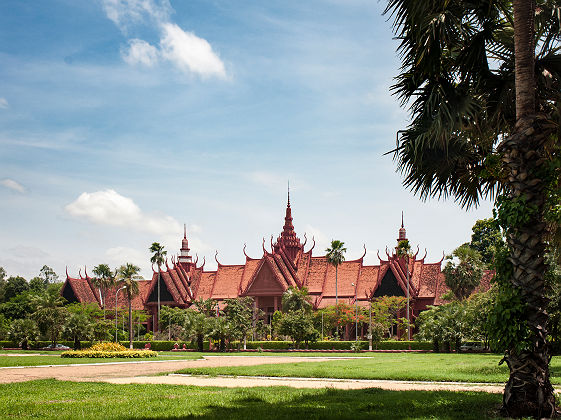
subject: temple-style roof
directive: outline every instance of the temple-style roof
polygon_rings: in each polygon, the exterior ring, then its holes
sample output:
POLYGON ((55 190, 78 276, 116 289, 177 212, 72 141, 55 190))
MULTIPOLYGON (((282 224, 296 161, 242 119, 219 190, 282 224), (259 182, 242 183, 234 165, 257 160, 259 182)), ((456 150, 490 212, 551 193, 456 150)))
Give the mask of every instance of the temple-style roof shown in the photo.
MULTIPOLYGON (((190 255, 186 230, 182 239, 179 256, 171 258, 171 266, 167 260, 159 273, 154 270, 152 280, 141 282, 141 294, 132 302, 135 309, 154 308, 157 303, 157 286, 160 275, 160 304, 188 308, 195 300, 212 298, 221 302, 226 299, 242 296, 280 297, 289 287, 307 288, 316 309, 332 305, 337 301, 366 306, 374 298, 387 295, 404 296, 408 293, 419 311, 428 305, 443 304, 441 297, 448 291, 441 268, 442 260, 429 263, 425 262, 426 255, 418 259, 418 251, 407 259, 397 254, 397 247, 390 253, 386 248, 386 259, 379 257, 378 265, 364 265, 365 249, 361 257, 343 262, 336 268, 328 262, 326 256, 313 256, 312 252, 316 242, 306 251, 307 237, 303 244, 294 229, 290 199, 288 195, 283 230, 274 243, 271 236, 270 250, 266 249, 263 238, 263 255, 259 258, 252 258, 245 254, 245 263, 237 265, 224 265, 217 260, 217 269, 210 271, 204 269, 205 262, 198 264, 198 256, 194 262, 190 255)), ((87 275, 78 279, 68 277, 62 293, 77 301, 94 302, 100 303, 99 295, 87 275)), ((488 290, 492 272, 487 271, 477 291, 488 290)), ((407 240, 402 214, 402 222, 398 232, 397 242, 407 240)), ((108 307, 114 307, 114 291, 107 294, 108 307)), ((119 298, 120 307, 124 296, 119 298)))

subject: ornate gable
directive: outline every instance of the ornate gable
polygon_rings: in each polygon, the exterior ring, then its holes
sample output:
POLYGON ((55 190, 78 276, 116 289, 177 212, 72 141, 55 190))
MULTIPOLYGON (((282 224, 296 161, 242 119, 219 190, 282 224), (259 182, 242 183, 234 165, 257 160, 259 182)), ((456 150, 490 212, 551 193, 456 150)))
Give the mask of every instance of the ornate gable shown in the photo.
POLYGON ((282 295, 283 293, 288 287, 279 275, 278 269, 274 270, 267 255, 262 260, 262 262, 254 275, 252 280, 243 295, 262 296, 282 295))

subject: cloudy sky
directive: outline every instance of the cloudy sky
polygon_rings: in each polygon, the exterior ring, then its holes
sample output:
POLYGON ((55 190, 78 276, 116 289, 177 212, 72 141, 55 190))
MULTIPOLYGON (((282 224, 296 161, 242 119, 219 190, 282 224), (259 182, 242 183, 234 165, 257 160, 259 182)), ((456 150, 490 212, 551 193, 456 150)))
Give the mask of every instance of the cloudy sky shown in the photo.
POLYGON ((433 261, 469 239, 474 220, 491 215, 489 203, 467 213, 452 202, 422 201, 403 188, 391 157, 382 155, 394 146, 396 131, 406 126, 408 117, 388 91, 399 66, 390 24, 382 14, 384 2, 360 0, 259 1, 195 0, 59 0, 37 1, 3 0, 0 6, 0 263, 9 273, 32 277, 47 263, 62 277, 66 266, 76 276, 79 268, 105 262, 114 267, 128 261, 140 265, 144 276, 151 275, 148 248, 154 240, 163 243, 170 253, 177 253, 186 222, 192 252, 206 258, 208 268, 215 267, 215 249, 222 264, 242 263, 244 242, 250 256, 262 255, 262 238, 278 234, 282 228, 289 179, 295 228, 300 236, 316 237, 315 255, 322 254, 332 238, 346 242, 349 258, 359 258, 366 243, 368 264, 377 264, 376 250, 395 245, 402 209, 411 243, 428 249, 428 259, 433 261))

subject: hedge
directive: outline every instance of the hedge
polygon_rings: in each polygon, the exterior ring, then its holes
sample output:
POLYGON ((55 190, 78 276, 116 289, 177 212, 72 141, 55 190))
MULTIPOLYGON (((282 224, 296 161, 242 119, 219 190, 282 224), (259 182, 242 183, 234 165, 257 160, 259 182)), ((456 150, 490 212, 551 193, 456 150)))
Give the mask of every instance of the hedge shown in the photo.
POLYGON ((138 350, 116 351, 99 351, 83 350, 73 351, 74 350, 61 353, 61 358, 140 358, 157 357, 158 353, 154 351, 146 350, 138 350))

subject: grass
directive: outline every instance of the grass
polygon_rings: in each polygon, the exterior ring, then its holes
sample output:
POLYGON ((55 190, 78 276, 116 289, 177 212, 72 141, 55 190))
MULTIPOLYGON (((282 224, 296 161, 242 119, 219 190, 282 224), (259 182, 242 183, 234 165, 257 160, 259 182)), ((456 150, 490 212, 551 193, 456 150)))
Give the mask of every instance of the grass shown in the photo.
POLYGON ((501 395, 473 392, 439 392, 405 391, 397 392, 374 389, 356 390, 273 388, 237 388, 231 389, 165 385, 118 385, 99 383, 77 383, 52 380, 38 381, 0 385, 0 403, 3 418, 82 419, 226 419, 292 419, 296 418, 317 419, 469 419, 498 418, 497 409, 501 401, 501 395))
MULTIPOLYGON (((379 353, 364 359, 338 360, 322 362, 291 363, 283 364, 248 366, 237 366, 213 368, 194 368, 182 369, 176 373, 215 375, 294 377, 299 377, 406 380, 421 381, 448 381, 498 383, 505 382, 508 378, 508 369, 506 365, 498 366, 501 356, 489 354, 463 354, 401 353, 379 353)), ((551 381, 555 384, 561 384, 561 357, 553 357, 551 364, 551 381)))

